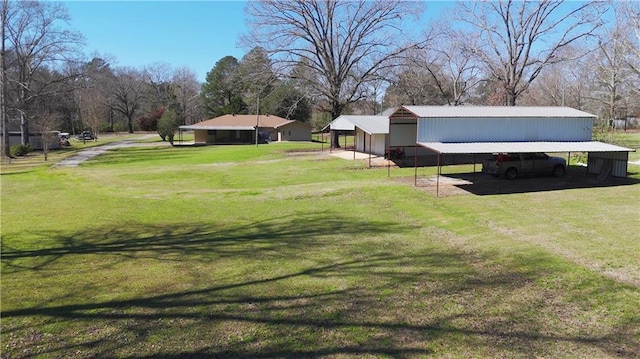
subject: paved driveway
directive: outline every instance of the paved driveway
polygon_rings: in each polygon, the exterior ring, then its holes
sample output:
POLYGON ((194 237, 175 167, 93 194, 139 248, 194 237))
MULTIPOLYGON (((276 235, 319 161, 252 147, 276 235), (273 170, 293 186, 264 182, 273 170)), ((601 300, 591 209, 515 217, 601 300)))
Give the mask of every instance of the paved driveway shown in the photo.
POLYGON ((65 159, 55 164, 54 167, 74 167, 86 161, 104 153, 110 150, 126 147, 162 146, 170 146, 169 142, 151 142, 147 143, 135 142, 136 141, 157 137, 157 134, 148 134, 133 140, 128 140, 118 141, 103 145, 89 148, 81 151, 75 155, 65 159))

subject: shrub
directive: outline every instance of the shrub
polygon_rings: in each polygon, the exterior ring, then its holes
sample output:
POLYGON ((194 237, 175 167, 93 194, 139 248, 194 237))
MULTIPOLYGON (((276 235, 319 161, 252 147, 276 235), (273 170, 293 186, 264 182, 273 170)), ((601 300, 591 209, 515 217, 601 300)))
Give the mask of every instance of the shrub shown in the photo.
POLYGON ((173 142, 176 130, 177 130, 180 124, 178 116, 176 112, 171 109, 166 110, 158 121, 158 127, 157 131, 163 141, 168 140, 172 146, 173 142))
POLYGON ((10 147, 10 154, 13 156, 24 156, 31 152, 31 148, 29 144, 18 144, 10 147))

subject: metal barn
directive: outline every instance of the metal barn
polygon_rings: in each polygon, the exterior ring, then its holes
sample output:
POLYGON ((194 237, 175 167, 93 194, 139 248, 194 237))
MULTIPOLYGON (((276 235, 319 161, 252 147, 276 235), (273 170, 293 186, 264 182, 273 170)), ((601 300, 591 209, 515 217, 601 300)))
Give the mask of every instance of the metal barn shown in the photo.
MULTIPOLYGON (((408 137, 411 131, 410 124, 415 120, 416 147, 437 154, 439 167, 441 154, 463 154, 472 155, 502 152, 505 148, 516 149, 511 152, 587 152, 589 157, 588 166, 589 173, 610 175, 616 177, 626 177, 628 154, 632 149, 592 141, 593 123, 597 116, 568 107, 486 107, 464 106, 453 107, 445 106, 403 106, 390 116, 390 131, 391 145, 408 143, 408 137), (394 137, 394 130, 402 126, 408 126, 394 137)), ((417 150, 416 155, 422 154, 417 150)))

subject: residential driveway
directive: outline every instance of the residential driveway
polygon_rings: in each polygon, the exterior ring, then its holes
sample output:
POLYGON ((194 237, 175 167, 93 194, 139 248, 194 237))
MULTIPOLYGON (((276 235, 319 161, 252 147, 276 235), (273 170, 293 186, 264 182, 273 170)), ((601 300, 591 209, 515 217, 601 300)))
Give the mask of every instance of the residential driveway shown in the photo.
POLYGON ((169 142, 151 142, 147 143, 135 142, 135 141, 148 139, 159 136, 156 134, 148 134, 132 140, 128 140, 118 141, 107 144, 86 149, 81 151, 75 155, 65 159, 55 164, 54 167, 74 167, 86 161, 104 153, 110 150, 126 147, 164 146, 169 146, 169 142))

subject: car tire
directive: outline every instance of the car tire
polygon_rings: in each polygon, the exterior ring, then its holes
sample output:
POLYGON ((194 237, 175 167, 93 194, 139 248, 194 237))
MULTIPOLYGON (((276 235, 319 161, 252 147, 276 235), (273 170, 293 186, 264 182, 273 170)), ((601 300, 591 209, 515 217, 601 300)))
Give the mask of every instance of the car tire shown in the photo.
POLYGON ((508 180, 512 180, 516 178, 517 176, 517 170, 514 168, 510 168, 506 170, 505 174, 505 178, 508 180))
POLYGON ((553 170, 553 175, 556 177, 562 177, 565 173, 565 167, 561 165, 556 165, 553 170))

